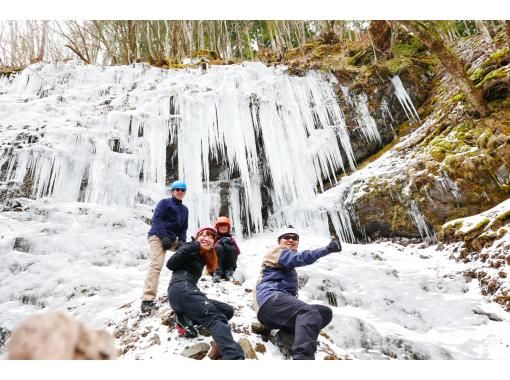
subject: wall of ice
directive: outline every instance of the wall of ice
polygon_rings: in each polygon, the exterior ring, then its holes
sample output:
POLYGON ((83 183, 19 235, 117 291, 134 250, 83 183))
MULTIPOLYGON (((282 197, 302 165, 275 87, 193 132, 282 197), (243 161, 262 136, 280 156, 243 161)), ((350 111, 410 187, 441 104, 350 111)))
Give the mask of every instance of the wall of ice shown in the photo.
MULTIPOLYGON (((306 206, 326 185, 336 185, 336 174, 347 168, 355 169, 355 161, 345 120, 337 101, 333 86, 338 81, 331 75, 312 71, 303 77, 290 77, 279 67, 267 67, 261 63, 244 63, 240 65, 212 66, 204 76, 198 69, 165 70, 141 64, 105 67, 70 62, 63 64, 34 64, 10 80, 3 78, 0 82, 0 161, 2 186, 15 186, 27 181, 31 183, 31 197, 49 197, 59 201, 73 201, 130 207, 140 202, 153 204, 165 196, 165 184, 172 178, 181 178, 190 185, 185 201, 190 210, 190 230, 217 217, 221 206, 219 180, 232 180, 229 191, 229 213, 240 231, 241 222, 249 233, 257 233, 263 230, 263 187, 271 199, 270 224, 276 226, 289 223, 305 226, 315 224, 327 226, 327 218, 316 210, 308 210, 306 206), (177 150, 170 153, 176 157, 177 171, 169 174, 167 166, 168 144, 177 150), (211 164, 222 165, 226 168, 218 178, 211 179, 211 164)), ((358 95, 353 99, 345 87, 343 96, 358 109, 358 122, 367 141, 381 141, 377 126, 367 107, 366 95, 358 95)), ((394 86, 410 116, 415 115, 410 107, 400 80, 393 80, 394 86)), ((337 226, 348 229, 347 220, 337 226)))

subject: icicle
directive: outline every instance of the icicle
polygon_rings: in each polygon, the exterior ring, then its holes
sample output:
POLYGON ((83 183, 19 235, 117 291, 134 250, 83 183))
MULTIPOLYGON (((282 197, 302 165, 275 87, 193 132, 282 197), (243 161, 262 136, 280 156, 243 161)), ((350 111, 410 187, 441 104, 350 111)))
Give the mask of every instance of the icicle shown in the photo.
POLYGON ((367 98, 367 94, 362 93, 357 95, 355 100, 357 115, 357 121, 361 128, 363 134, 368 141, 372 141, 376 142, 381 143, 381 137, 378 130, 376 122, 370 114, 368 107, 367 98))
MULTIPOLYGON (((186 201, 190 209, 190 228, 210 222, 220 205, 217 184, 210 182, 210 161, 215 160, 227 168, 221 179, 231 180, 235 173, 239 177, 230 190, 234 197, 230 206, 237 224, 246 219, 248 233, 260 233, 263 227, 261 186, 265 177, 273 187, 270 191, 273 210, 283 210, 290 205, 309 202, 330 183, 336 185, 336 174, 348 167, 355 169, 355 160, 343 114, 337 103, 332 83, 337 81, 331 74, 312 72, 303 77, 290 77, 279 69, 268 68, 261 63, 226 66, 211 66, 206 77, 185 70, 162 70, 142 64, 108 67, 85 65, 75 61, 67 63, 32 65, 9 82, 0 82, 0 91, 12 107, 7 114, 2 114, 2 122, 13 124, 13 130, 20 131, 26 124, 32 130, 44 120, 46 130, 37 143, 21 147, 6 158, 6 147, 2 151, 0 161, 8 164, 8 178, 21 184, 29 173, 33 178, 33 196, 133 207, 140 192, 155 202, 165 196, 167 145, 176 143, 177 151, 171 152, 178 161, 178 177, 189 183, 186 201)), ((281 211, 279 222, 286 223, 286 217, 297 225, 314 223, 313 211, 308 210, 301 212, 281 211)), ((319 224, 324 223, 323 216, 318 215, 319 224)))
POLYGON ((443 190, 444 192, 448 192, 452 194, 457 201, 461 201, 460 200, 461 197, 459 189, 456 183, 450 178, 446 172, 441 172, 439 176, 436 177, 436 184, 437 182, 439 188, 443 190))
POLYGON ((418 114, 413 104, 411 99, 407 93, 403 85, 399 76, 397 76, 390 78, 395 90, 395 94, 401 105, 408 119, 411 120, 420 121, 418 114))
POLYGON ((412 200, 410 202, 408 213, 416 226, 419 232, 422 239, 426 239, 430 241, 435 241, 436 237, 434 233, 430 230, 423 215, 419 209, 416 201, 412 200))

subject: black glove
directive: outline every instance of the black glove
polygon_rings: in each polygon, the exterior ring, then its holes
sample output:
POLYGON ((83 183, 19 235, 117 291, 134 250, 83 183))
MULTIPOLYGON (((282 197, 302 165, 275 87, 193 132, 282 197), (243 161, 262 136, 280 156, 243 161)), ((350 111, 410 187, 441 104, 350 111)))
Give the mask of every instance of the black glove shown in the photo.
POLYGON ((171 248, 173 244, 176 240, 177 239, 172 239, 168 236, 164 236, 161 240, 162 246, 165 250, 167 250, 171 248))
POLYGON ((342 247, 341 248, 341 244, 338 238, 333 238, 330 242, 326 247, 326 250, 330 253, 336 252, 340 252, 342 247))
POLYGON ((230 245, 232 245, 232 241, 231 238, 227 237, 222 237, 219 241, 219 243, 225 245, 225 244, 230 245))

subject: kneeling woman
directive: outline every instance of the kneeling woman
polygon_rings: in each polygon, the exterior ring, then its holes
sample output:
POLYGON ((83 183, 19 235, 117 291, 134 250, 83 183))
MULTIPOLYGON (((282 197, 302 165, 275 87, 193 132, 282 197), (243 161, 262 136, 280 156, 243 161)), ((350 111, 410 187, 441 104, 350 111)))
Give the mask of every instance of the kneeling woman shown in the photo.
POLYGON ((168 290, 168 297, 170 305, 176 313, 183 314, 207 328, 220 349, 223 359, 230 360, 244 360, 244 353, 240 345, 235 342, 232 336, 228 321, 234 314, 232 307, 228 304, 207 298, 196 286, 205 265, 210 274, 217 269, 217 257, 213 248, 217 233, 215 228, 211 226, 203 226, 196 232, 196 240, 185 244, 167 261, 167 268, 173 271, 168 290))

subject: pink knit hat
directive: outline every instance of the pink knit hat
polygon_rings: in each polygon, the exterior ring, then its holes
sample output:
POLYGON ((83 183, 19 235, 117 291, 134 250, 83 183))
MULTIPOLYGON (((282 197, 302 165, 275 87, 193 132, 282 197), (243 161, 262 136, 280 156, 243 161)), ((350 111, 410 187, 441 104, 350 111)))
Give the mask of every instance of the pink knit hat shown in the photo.
POLYGON ((211 225, 205 225, 201 227, 200 227, 197 232, 196 231, 195 237, 198 237, 202 232, 206 231, 206 230, 211 232, 214 236, 215 240, 217 236, 217 230, 211 225))

